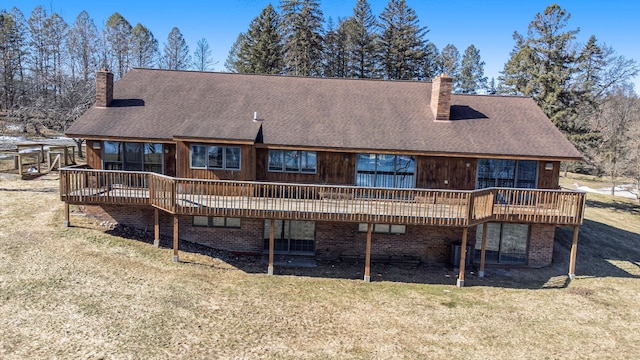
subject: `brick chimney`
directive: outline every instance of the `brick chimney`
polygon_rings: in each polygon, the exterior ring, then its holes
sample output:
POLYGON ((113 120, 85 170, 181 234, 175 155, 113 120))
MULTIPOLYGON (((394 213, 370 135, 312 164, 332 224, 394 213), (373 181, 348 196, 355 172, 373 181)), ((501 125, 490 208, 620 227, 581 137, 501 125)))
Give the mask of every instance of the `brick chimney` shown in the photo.
POLYGON ((450 118, 450 110, 452 94, 452 85, 453 79, 446 74, 439 75, 441 76, 436 76, 432 82, 431 101, 431 109, 434 115, 435 121, 441 120, 448 121, 450 118))
POLYGON ((108 107, 113 99, 113 83, 114 75, 104 67, 97 72, 96 77, 96 107, 108 107))

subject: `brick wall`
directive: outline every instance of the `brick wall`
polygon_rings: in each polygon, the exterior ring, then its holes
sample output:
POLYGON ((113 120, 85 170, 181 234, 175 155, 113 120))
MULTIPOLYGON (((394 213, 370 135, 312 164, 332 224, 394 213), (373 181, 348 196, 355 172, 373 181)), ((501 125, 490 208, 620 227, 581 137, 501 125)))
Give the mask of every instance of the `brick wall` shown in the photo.
MULTIPOLYGON (((395 258, 405 256, 417 258, 429 263, 444 263, 449 261, 451 243, 462 241, 462 228, 419 226, 406 226, 406 234, 390 234, 372 233, 372 258, 395 258)), ((192 225, 193 221, 191 216, 179 216, 179 237, 183 239, 227 251, 258 254, 263 252, 263 219, 241 219, 241 228, 200 227, 192 225)), ((358 224, 336 222, 316 222, 316 258, 321 259, 336 259, 342 256, 365 258, 366 232, 358 232, 358 224)), ((146 206, 85 206, 85 212, 101 221, 126 225, 147 231, 153 235, 153 208, 146 206)), ((528 267, 540 267, 550 265, 552 261, 555 225, 533 224, 530 231, 528 267)), ((163 236, 173 237, 173 221, 171 215, 160 211, 160 231, 163 236)), ((468 234, 468 245, 473 248, 475 241, 475 228, 470 228, 468 234)))
MULTIPOLYGON (((390 234, 372 233, 371 256, 380 258, 405 256, 416 257, 426 262, 441 263, 448 262, 451 242, 461 241, 462 229, 457 228, 418 226, 406 226, 406 234, 390 234)), ((358 232, 358 224, 331 222, 318 222, 316 226, 316 254, 318 258, 332 259, 341 256, 365 257, 366 232, 358 232)))
POLYGON ((555 232, 555 225, 533 224, 530 228, 530 234, 528 260, 528 266, 533 267, 541 267, 550 265, 552 261, 555 232))

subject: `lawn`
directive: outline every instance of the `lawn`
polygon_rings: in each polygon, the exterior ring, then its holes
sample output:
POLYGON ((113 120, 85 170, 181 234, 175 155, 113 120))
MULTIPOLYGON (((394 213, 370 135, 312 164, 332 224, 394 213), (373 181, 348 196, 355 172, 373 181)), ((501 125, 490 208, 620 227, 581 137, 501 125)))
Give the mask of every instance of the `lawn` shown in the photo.
POLYGON ((267 276, 265 264, 187 247, 180 254, 181 263, 173 263, 169 247, 154 248, 149 242, 115 236, 87 218, 72 216, 73 227, 63 228, 62 204, 59 200, 57 175, 53 173, 33 180, 0 180, 0 359, 68 358, 79 359, 221 358, 340 359, 378 358, 382 359, 595 358, 640 358, 640 206, 632 201, 589 194, 585 225, 581 228, 575 281, 567 281, 571 229, 558 229, 553 265, 544 269, 488 268, 486 279, 467 274, 464 288, 455 288, 455 276, 439 267, 402 266, 402 272, 373 264, 371 284, 360 281, 362 268, 344 263, 330 266, 344 267, 343 272, 334 272, 325 265, 313 270, 276 268, 276 276, 267 276))

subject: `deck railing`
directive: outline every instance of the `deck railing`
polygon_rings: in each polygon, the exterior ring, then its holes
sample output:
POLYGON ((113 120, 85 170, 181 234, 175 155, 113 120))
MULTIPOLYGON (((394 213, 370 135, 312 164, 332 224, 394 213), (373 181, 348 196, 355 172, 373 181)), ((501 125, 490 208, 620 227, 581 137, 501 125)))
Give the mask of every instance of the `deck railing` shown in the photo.
POLYGON ((281 219, 445 226, 467 227, 490 221, 576 225, 582 223, 585 197, 583 192, 547 190, 494 188, 470 191, 373 188, 349 186, 297 184, 241 181, 209 180, 175 178, 152 173, 94 170, 77 167, 61 169, 61 199, 69 203, 82 204, 125 204, 150 205, 173 214, 281 219))
POLYGON ((82 166, 74 166, 61 169, 60 174, 60 192, 62 200, 71 203, 119 204, 151 205, 149 191, 149 178, 155 175, 145 172, 130 172, 86 169, 82 166))

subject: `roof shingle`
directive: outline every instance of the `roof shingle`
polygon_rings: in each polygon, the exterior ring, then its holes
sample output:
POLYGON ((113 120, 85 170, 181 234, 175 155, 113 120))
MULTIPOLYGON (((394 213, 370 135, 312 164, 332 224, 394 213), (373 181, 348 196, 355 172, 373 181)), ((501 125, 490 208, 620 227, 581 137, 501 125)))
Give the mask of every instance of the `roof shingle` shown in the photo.
POLYGON ((68 129, 67 135, 77 137, 144 138, 163 140, 178 138, 203 138, 215 140, 254 141, 262 125, 263 141, 266 145, 354 149, 361 151, 403 151, 420 153, 497 156, 516 156, 565 159, 579 159, 581 155, 530 98, 480 95, 452 95, 451 121, 434 121, 430 106, 431 82, 333 79, 139 69, 133 69, 114 85, 114 101, 109 108, 91 108, 68 129), (259 122, 253 122, 254 111, 258 113, 259 122))

